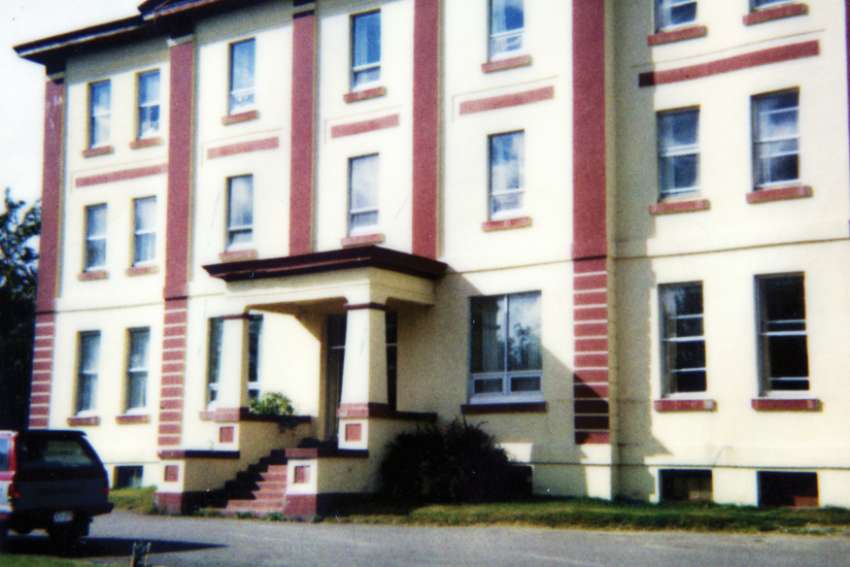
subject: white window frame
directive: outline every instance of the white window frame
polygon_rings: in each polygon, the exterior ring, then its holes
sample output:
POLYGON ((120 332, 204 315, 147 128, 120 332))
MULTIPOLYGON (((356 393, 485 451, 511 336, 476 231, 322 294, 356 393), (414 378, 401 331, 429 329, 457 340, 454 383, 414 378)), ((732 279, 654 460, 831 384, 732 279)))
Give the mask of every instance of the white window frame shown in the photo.
POLYGON ((125 411, 125 415, 143 415, 148 413, 148 400, 149 396, 147 394, 149 382, 150 336, 150 330, 147 326, 146 327, 132 328, 128 330, 127 381, 127 389, 125 411), (132 366, 134 341, 141 336, 145 336, 147 343, 145 348, 144 365, 136 367, 132 366), (133 401, 131 397, 133 389, 133 381, 141 378, 144 382, 144 397, 141 405, 131 405, 133 401))
POLYGON ((207 362, 206 399, 208 407, 216 407, 219 401, 219 389, 222 369, 221 368, 224 333, 224 318, 220 317, 209 318, 207 356, 207 362))
POLYGON ((151 196, 134 199, 133 202, 134 228, 133 235, 134 240, 133 245, 133 266, 142 266, 154 264, 156 261, 156 235, 157 231, 156 214, 156 210, 157 200, 156 196, 151 196), (141 227, 136 221, 138 217, 137 208, 143 202, 153 202, 154 212, 154 220, 149 228, 141 227), (140 260, 137 256, 138 244, 139 238, 145 236, 153 236, 153 255, 148 259, 144 259, 140 260))
POLYGON ((522 0, 523 20, 523 27, 501 32, 495 32, 492 25, 495 7, 494 0, 488 0, 488 57, 490 61, 495 61, 517 56, 525 52, 525 9, 524 0, 522 0), (501 49, 497 47, 502 42, 514 38, 519 38, 519 47, 515 49, 501 49))
POLYGON ((524 159, 526 154, 525 149, 525 130, 512 131, 488 135, 488 219, 493 220, 501 220, 519 217, 524 215, 526 210, 525 167, 524 159), (496 190, 494 188, 494 168, 493 141, 497 138, 518 136, 522 150, 516 162, 519 173, 520 187, 496 190), (521 203, 520 207, 494 212, 494 203, 497 197, 507 196, 518 196, 521 203))
POLYGON ((137 78, 137 139, 145 139, 155 137, 161 132, 161 110, 160 105, 162 84, 161 83, 161 75, 159 69, 138 73, 137 78), (142 84, 145 79, 154 75, 157 76, 159 83, 155 100, 151 101, 142 101, 142 95, 143 91, 142 84), (143 131, 144 120, 142 119, 144 110, 151 108, 160 108, 160 113, 152 130, 148 132, 143 131))
MULTIPOLYGON (((659 200, 662 200, 700 192, 700 154, 699 133, 700 115, 699 108, 686 108, 659 112, 656 116, 658 163, 659 200), (662 122, 664 118, 695 113, 696 115, 696 133, 694 143, 678 145, 673 143, 665 144, 662 122), (665 166, 668 161, 680 157, 692 156, 696 156, 696 184, 688 187, 667 187, 664 183, 665 166)), ((668 178, 668 182, 673 181, 668 178)))
POLYGON ((107 79, 89 83, 88 88, 88 147, 92 149, 108 146, 111 139, 111 104, 112 96, 111 81, 107 79), (109 98, 109 103, 105 109, 96 110, 94 92, 96 88, 101 86, 105 86, 108 92, 109 98), (104 140, 95 139, 97 130, 96 124, 100 121, 105 121, 107 125, 107 133, 104 140))
POLYGON ((348 236, 355 236, 374 233, 380 227, 380 189, 379 185, 380 165, 380 154, 373 153, 349 158, 348 165, 348 236), (353 178, 355 161, 370 159, 376 160, 376 172, 375 177, 371 179, 370 189, 374 199, 375 205, 372 207, 367 207, 353 208, 353 200, 354 180, 353 178), (376 219, 375 224, 365 225, 355 227, 353 220, 356 215, 375 213, 376 219))
POLYGON ((107 237, 108 231, 108 209, 106 203, 99 203, 91 205, 85 207, 85 229, 84 256, 84 271, 97 271, 105 269, 107 263, 108 241, 107 237), (89 212, 101 208, 104 212, 104 225, 102 233, 94 234, 89 217, 89 212), (92 259, 89 256, 89 243, 96 243, 102 242, 103 250, 103 263, 98 264, 92 263, 92 259))
POLYGON ((666 31, 693 26, 697 21, 699 17, 699 0, 656 0, 655 5, 655 27, 656 31, 666 31), (671 14, 673 8, 684 5, 692 5, 698 8, 693 20, 677 24, 671 22, 672 18, 671 14))
POLYGON ((256 96, 256 82, 257 45, 256 38, 247 38, 230 43, 228 47, 228 56, 229 60, 228 69, 228 101, 227 106, 229 115, 238 114, 256 109, 257 105, 256 96), (245 44, 252 44, 252 63, 251 86, 239 88, 234 87, 235 69, 235 65, 234 52, 237 47, 245 44), (250 95, 251 99, 250 103, 240 103, 239 99, 250 95))
POLYGON ((382 11, 379 9, 353 14, 351 17, 350 28, 351 32, 351 75, 350 79, 351 89, 355 91, 371 88, 380 83, 382 74, 381 69, 383 57, 383 30, 382 11), (367 63, 359 65, 355 65, 356 28, 355 23, 358 18, 370 16, 377 13, 379 24, 379 55, 377 61, 367 63), (358 75, 378 68, 378 73, 377 77, 371 80, 360 83, 356 80, 358 75))
POLYGON ((807 398, 811 396, 811 370, 809 356, 808 334, 805 313, 803 319, 783 320, 772 321, 787 324, 802 324, 803 330, 775 331, 768 330, 768 324, 771 320, 767 319, 765 303, 766 297, 763 292, 762 284, 765 280, 796 278, 801 280, 803 297, 801 299, 805 310, 806 289, 804 272, 757 275, 755 279, 758 355, 759 359, 760 395, 779 398, 807 398), (805 347, 807 359, 807 373, 805 377, 772 377, 769 360, 770 356, 769 338, 774 336, 785 336, 802 337, 805 342, 805 347), (773 382, 778 381, 803 381, 807 382, 807 389, 774 389, 773 382))
POLYGON ((662 382, 662 396, 670 398, 682 397, 687 398, 696 398, 703 397, 707 394, 708 386, 708 377, 707 366, 699 367, 680 368, 676 369, 671 367, 670 345, 678 343, 702 343, 705 352, 704 302, 702 281, 691 281, 662 284, 658 287, 661 356, 662 382), (701 335, 695 335, 671 337, 667 336, 666 323, 668 319, 668 313, 665 308, 664 295, 665 289, 699 286, 703 310, 699 315, 693 314, 684 315, 674 314, 669 318, 674 320, 699 319, 703 327, 701 335), (685 373, 687 372, 700 372, 705 373, 706 389, 701 391, 678 391, 678 383, 675 377, 675 373, 685 373))
POLYGON ((250 248, 254 245, 254 214, 255 210, 254 193, 254 176, 250 174, 228 177, 227 183, 226 232, 226 250, 236 250, 250 248), (234 181, 246 178, 249 182, 251 197, 251 214, 252 220, 250 224, 231 224, 231 216, 233 204, 233 198, 232 193, 234 181), (234 237, 237 233, 242 234, 248 234, 249 238, 244 242, 234 242, 234 237))
POLYGON ((101 335, 100 331, 84 331, 79 333, 78 338, 78 353, 77 376, 75 407, 75 415, 81 417, 92 416, 96 414, 97 402, 97 388, 99 373, 101 342, 101 335), (88 344, 85 339, 96 336, 96 341, 97 357, 93 364, 94 368, 84 369, 83 365, 86 358, 84 355, 84 345, 88 344), (91 383, 91 395, 90 404, 87 408, 82 406, 83 400, 82 396, 83 382, 91 383))
POLYGON ((801 161, 800 156, 800 102, 798 89, 788 89, 779 91, 756 95, 751 98, 751 111, 753 186, 757 189, 797 184, 800 180, 801 161), (762 137, 759 128, 759 118, 763 112, 759 110, 760 102, 775 96, 780 96, 793 93, 797 96, 797 106, 764 112, 769 114, 796 111, 796 132, 794 136, 774 137, 762 137), (766 157, 771 158, 782 157, 791 155, 797 155, 797 177, 792 179, 773 180, 763 183, 758 182, 761 176, 761 159, 766 157), (762 155, 759 151, 759 145, 792 140, 796 142, 796 152, 782 152, 762 155))

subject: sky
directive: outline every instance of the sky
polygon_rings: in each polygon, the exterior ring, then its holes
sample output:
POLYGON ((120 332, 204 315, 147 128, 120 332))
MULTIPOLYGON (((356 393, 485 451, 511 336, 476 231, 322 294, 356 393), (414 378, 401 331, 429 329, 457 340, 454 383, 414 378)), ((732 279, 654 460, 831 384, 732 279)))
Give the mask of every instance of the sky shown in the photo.
POLYGON ((135 15, 142 0, 0 0, 0 190, 8 186, 16 198, 31 201, 39 197, 41 192, 41 179, 44 103, 44 67, 19 58, 12 49, 14 45, 103 22, 135 15))

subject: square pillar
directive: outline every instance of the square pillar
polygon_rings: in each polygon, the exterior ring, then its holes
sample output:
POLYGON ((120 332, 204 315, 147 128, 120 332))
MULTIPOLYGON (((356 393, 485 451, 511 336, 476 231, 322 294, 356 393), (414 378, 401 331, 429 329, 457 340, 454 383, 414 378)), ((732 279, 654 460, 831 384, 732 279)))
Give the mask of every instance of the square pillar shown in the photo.
POLYGON ((364 303, 346 305, 347 315, 346 340, 341 401, 341 405, 366 404, 373 403, 388 404, 387 383, 386 337, 385 305, 376 303, 364 303))
POLYGON ((215 406, 219 408, 235 409, 248 406, 247 378, 248 360, 248 319, 247 315, 223 317, 223 326, 218 394, 215 406))

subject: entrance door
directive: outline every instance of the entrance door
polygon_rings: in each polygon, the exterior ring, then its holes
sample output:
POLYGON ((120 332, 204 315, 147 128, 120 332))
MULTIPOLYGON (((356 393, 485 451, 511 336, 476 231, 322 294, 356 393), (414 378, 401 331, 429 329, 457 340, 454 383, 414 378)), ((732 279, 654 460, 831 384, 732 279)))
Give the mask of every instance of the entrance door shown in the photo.
POLYGON ((341 391, 343 375, 346 333, 346 315, 329 315, 326 322, 326 339, 327 351, 325 401, 325 440, 333 441, 337 440, 339 422, 337 412, 341 399, 341 391))

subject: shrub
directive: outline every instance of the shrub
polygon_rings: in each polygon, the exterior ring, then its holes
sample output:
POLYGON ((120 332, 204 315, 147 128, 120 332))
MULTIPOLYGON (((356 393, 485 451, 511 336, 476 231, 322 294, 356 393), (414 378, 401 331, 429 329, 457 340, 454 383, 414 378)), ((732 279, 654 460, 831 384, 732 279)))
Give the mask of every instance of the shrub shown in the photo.
POLYGON ((266 393, 259 398, 251 401, 249 407, 250 413, 257 415, 268 416, 293 416, 294 410, 289 398, 279 393, 266 393))
POLYGON ((455 420, 445 427, 431 425, 398 435, 387 447, 387 453, 381 466, 382 493, 386 496, 404 501, 453 502, 476 502, 505 499, 517 495, 517 469, 511 464, 504 451, 496 446, 494 438, 477 425, 455 420))

